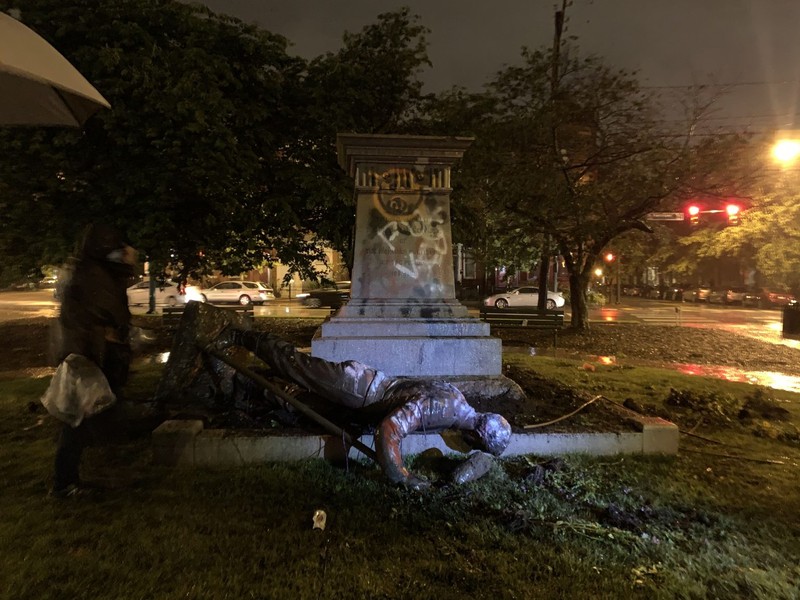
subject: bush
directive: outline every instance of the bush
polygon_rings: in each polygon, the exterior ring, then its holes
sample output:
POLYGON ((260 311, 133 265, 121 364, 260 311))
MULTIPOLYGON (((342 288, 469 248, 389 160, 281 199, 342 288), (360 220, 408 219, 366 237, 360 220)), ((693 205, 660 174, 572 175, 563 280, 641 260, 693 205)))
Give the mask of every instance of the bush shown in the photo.
POLYGON ((597 306, 604 306, 607 302, 607 298, 601 293, 597 291, 593 290, 588 290, 587 295, 587 304, 597 306))

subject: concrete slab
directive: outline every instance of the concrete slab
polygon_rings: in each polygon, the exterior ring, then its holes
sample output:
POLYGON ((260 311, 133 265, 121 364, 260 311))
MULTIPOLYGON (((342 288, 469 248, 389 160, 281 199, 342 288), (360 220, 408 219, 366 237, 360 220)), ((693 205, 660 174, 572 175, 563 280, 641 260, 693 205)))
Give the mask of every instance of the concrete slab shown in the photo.
POLYGON ((203 422, 199 420, 169 420, 161 424, 152 434, 152 442, 154 462, 167 466, 188 465, 194 464, 194 451, 196 439, 204 431, 203 422))
MULTIPOLYGON (((167 466, 232 466, 265 462, 295 461, 316 458, 337 462, 346 459, 366 459, 356 448, 345 449, 340 438, 326 435, 264 435, 223 430, 203 430, 201 421, 167 421, 153 432, 154 463, 167 466)), ((661 419, 638 417, 639 431, 598 433, 514 433, 503 457, 526 455, 552 456, 569 454, 608 455, 633 454, 677 454, 680 436, 677 426, 661 419)), ((471 450, 456 432, 448 431, 441 433, 413 434, 404 439, 402 447, 404 455, 418 454, 428 449, 437 448, 445 454, 463 454, 471 450)), ((367 446, 375 448, 373 435, 364 435, 360 440, 367 446)))

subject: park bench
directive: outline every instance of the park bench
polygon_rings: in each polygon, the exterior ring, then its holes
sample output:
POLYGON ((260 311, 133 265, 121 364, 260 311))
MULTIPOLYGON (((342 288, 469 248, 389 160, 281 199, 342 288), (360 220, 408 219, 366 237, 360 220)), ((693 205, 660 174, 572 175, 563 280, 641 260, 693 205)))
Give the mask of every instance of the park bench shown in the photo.
MULTIPOLYGON (((184 311, 185 305, 177 305, 175 306, 165 306, 162 310, 162 328, 169 330, 175 330, 178 328, 184 311)), ((247 318, 252 320, 254 313, 252 304, 244 306, 238 305, 231 307, 225 307, 226 310, 230 310, 242 315, 247 318)))
POLYGON ((557 346, 557 336, 559 329, 563 328, 564 322, 564 310, 547 310, 541 311, 534 307, 502 308, 482 306, 480 310, 480 318, 494 327, 523 327, 553 331, 553 346, 557 346))

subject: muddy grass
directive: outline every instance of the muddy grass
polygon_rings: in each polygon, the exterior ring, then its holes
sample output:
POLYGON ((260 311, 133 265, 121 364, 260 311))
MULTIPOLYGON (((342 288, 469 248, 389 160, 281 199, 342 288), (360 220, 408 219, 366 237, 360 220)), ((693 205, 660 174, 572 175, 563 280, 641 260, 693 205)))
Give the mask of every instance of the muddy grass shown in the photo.
MULTIPOLYGON (((557 355, 564 357, 582 357, 590 355, 613 356, 630 364, 636 363, 651 366, 665 366, 677 363, 691 363, 703 365, 729 366, 755 371, 774 371, 790 374, 800 374, 800 350, 781 345, 774 344, 716 329, 704 329, 693 327, 662 326, 630 324, 593 324, 590 330, 582 332, 566 329, 559 333, 557 355)), ((536 348, 538 353, 554 355, 552 335, 540 331, 508 328, 496 330, 493 334, 501 338, 505 347, 536 348)))
MULTIPOLYGON (((551 335, 545 332, 521 329, 500 329, 493 333, 501 338, 506 351, 520 350, 528 354, 533 347, 537 353, 581 360, 589 355, 610 355, 629 364, 660 366, 677 363, 733 366, 751 370, 769 370, 800 375, 800 350, 751 339, 728 332, 708 329, 620 324, 597 324, 584 333, 567 329, 560 333, 557 351, 553 348, 551 335)), ((518 432, 528 425, 550 421, 576 409, 591 399, 590 395, 522 368, 507 365, 505 374, 518 383, 526 393, 527 399, 497 398, 489 402, 473 401, 477 410, 498 412, 506 416, 518 432)), ((0 323, 0 376, 5 378, 48 374, 50 365, 49 339, 50 319, 37 318, 0 323)), ((547 432, 584 431, 606 431, 628 426, 602 401, 587 407, 571 419, 537 431, 547 432)), ((282 319, 256 319, 256 327, 272 332, 300 347, 308 347, 319 321, 280 318, 282 319)), ((152 341, 139 350, 140 354, 168 350, 172 339, 168 332, 153 328, 148 330, 152 341)), ((153 324, 153 319, 141 318, 134 321, 135 326, 153 324)), ((278 421, 269 419, 264 426, 274 426, 278 421)), ((216 417, 215 422, 224 423, 230 419, 216 417)), ((241 415, 231 415, 231 420, 241 419, 241 415)))
MULTIPOLYGON (((800 419, 796 401, 778 406, 757 394, 743 400, 704 391, 698 378, 691 379, 699 389, 669 390, 684 375, 656 373, 656 369, 603 366, 593 371, 560 357, 609 354, 631 361, 731 364, 746 369, 778 369, 796 373, 798 352, 720 332, 644 326, 597 325, 588 335, 562 334, 558 359, 509 355, 505 371, 541 402, 537 421, 557 414, 565 399, 577 403, 585 397, 575 389, 632 394, 632 382, 644 385, 688 426, 703 435, 728 431, 723 445, 685 437, 676 457, 521 457, 500 461, 486 477, 462 489, 438 484, 425 496, 388 486, 371 465, 350 464, 347 471, 319 460, 228 470, 169 470, 152 466, 145 441, 89 450, 85 463, 89 480, 108 482, 94 497, 58 506, 45 496, 56 424, 28 410, 46 383, 29 379, 3 383, 5 394, 0 397, 0 479, 4 482, 0 536, 0 589, 20 599, 153 597, 434 598, 703 598, 768 600, 798 598, 799 437, 781 438, 772 427, 760 434, 738 427, 743 420, 778 423, 800 419), (311 517, 318 508, 327 511, 328 530, 312 530, 311 517), (727 344, 744 352, 720 351, 727 344)), ((47 323, 33 320, 0 325, 0 370, 46 368, 47 323)), ((300 346, 308 346, 317 322, 264 319, 260 324, 300 346)), ((500 334, 507 346, 543 348, 549 339, 508 329, 500 334)), ((151 388, 157 373, 140 370, 136 381, 143 389, 151 388)), ((721 381, 719 389, 740 389, 744 385, 721 381)), ((521 419, 529 406, 508 406, 521 419)))

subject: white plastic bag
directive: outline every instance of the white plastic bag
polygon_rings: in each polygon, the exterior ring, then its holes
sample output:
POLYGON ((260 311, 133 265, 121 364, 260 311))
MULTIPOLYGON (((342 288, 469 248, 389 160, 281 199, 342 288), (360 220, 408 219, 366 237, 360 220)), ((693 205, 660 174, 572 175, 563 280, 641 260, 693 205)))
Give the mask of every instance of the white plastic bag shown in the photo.
POLYGON ((98 413, 110 407, 116 400, 104 374, 95 363, 83 356, 72 353, 57 368, 48 388, 41 398, 42 403, 51 415, 73 427, 77 427, 84 418, 98 413))

